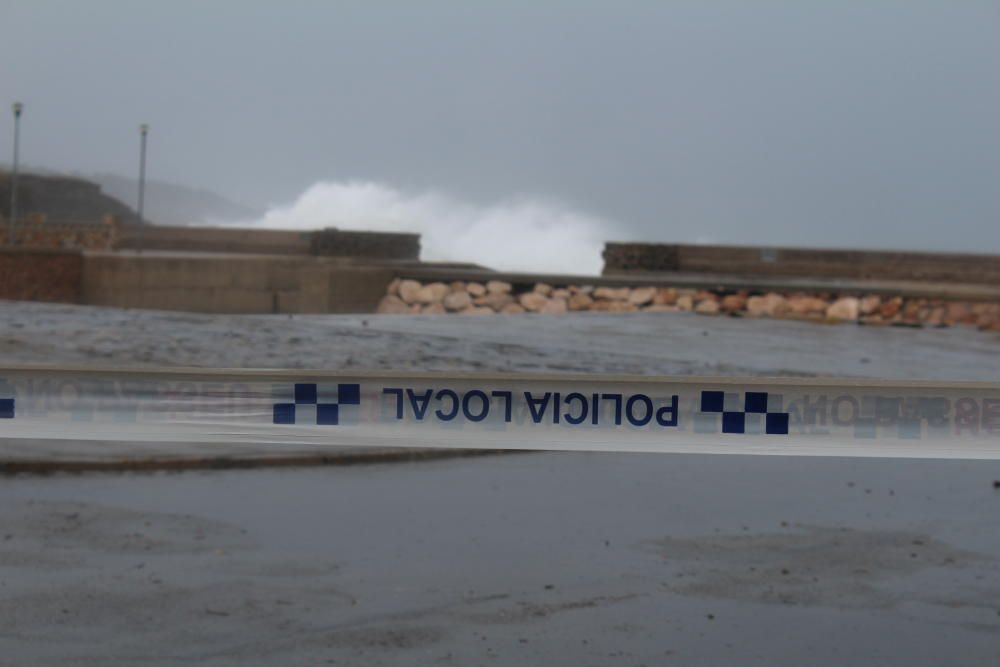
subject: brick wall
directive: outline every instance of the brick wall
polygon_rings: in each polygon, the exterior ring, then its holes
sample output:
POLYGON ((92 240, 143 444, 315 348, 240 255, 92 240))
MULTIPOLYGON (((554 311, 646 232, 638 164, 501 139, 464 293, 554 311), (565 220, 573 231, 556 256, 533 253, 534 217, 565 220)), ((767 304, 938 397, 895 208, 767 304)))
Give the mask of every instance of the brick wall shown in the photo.
POLYGON ((74 250, 0 248, 0 299, 79 303, 81 296, 82 272, 83 260, 82 253, 74 250))

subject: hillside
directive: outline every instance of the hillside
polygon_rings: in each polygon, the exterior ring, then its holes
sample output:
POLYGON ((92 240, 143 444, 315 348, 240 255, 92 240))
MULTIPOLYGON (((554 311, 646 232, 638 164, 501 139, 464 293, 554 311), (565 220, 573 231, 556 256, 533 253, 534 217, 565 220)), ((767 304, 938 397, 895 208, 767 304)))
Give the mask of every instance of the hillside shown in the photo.
MULTIPOLYGON (((138 220, 133 206, 136 199, 138 186, 135 180, 111 174, 84 175, 76 174, 68 175, 33 171, 19 174, 19 207, 20 217, 41 213, 50 222, 98 222, 106 215, 114 215, 124 222, 131 223, 138 220)), ((263 215, 260 211, 238 204, 210 191, 157 181, 148 181, 146 185, 145 219, 150 222, 166 225, 188 225, 221 221, 252 220, 263 215)), ((10 170, 0 169, 0 219, 5 219, 9 213, 10 193, 10 170)))
MULTIPOLYGON (((50 222, 100 222, 106 214, 115 216, 124 222, 134 222, 137 217, 131 208, 117 199, 104 193, 98 184, 75 177, 21 173, 18 178, 18 203, 19 217, 41 214, 50 222)), ((10 173, 4 169, 0 174, 0 218, 9 215, 10 191, 10 173)))

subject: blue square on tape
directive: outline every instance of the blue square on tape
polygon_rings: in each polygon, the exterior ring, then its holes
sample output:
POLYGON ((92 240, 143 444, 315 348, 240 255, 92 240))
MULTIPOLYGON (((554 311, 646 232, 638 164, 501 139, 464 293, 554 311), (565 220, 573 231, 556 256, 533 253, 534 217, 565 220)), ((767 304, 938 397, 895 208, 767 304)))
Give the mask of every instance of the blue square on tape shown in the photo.
POLYGON ((317 401, 317 388, 316 384, 296 383, 294 390, 296 404, 315 404, 317 401))
POLYGON ((783 434, 788 434, 789 430, 789 415, 786 413, 772 413, 766 415, 765 430, 766 434, 772 435, 783 434))
POLYGON ((316 423, 319 425, 338 425, 339 421, 339 406, 336 404, 317 404, 316 423))
POLYGON ((701 412, 723 412, 724 407, 724 392, 720 391, 702 391, 701 398, 701 412))
POLYGON ((14 418, 15 399, 0 399, 0 418, 10 419, 14 418))
POLYGON ((338 384, 338 404, 343 405, 360 405, 360 384, 338 384))
POLYGON ((744 411, 748 413, 767 413, 767 392, 746 392, 745 399, 745 404, 744 411))
POLYGON ((295 405, 290 403, 281 403, 273 405, 273 424, 295 424, 295 405))
POLYGON ((741 412, 724 412, 722 420, 722 429, 723 433, 745 433, 745 413, 741 412))

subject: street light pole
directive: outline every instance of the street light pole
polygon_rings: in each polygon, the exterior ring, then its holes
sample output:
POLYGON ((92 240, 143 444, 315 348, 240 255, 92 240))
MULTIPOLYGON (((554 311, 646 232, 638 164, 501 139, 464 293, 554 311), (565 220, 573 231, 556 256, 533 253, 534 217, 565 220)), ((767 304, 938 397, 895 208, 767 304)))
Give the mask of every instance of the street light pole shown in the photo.
POLYGON ((139 226, 137 232, 138 249, 140 253, 143 248, 142 237, 143 239, 144 211, 145 181, 147 136, 149 128, 148 124, 144 123, 140 125, 140 162, 139 185, 137 210, 139 226))
POLYGON ((8 245, 14 245, 15 224, 18 214, 17 204, 18 184, 19 156, 19 122, 23 107, 22 102, 14 102, 12 108, 14 115, 14 133, 13 158, 10 187, 11 187, 10 204, 10 216, 8 228, 8 245))

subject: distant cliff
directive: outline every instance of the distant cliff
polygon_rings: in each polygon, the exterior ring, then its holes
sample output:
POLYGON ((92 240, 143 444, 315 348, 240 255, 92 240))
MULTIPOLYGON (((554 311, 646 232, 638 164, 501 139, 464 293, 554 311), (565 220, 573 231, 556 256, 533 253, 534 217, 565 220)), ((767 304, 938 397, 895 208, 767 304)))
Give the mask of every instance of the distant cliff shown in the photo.
MULTIPOLYGON (((145 218, 154 223, 164 225, 190 225, 228 221, 248 222, 262 217, 264 212, 231 201, 211 191, 154 180, 146 182, 145 207, 145 218)), ((84 176, 89 180, 99 183, 104 192, 125 202, 134 203, 137 197, 138 185, 136 180, 112 174, 102 173, 84 176)))

